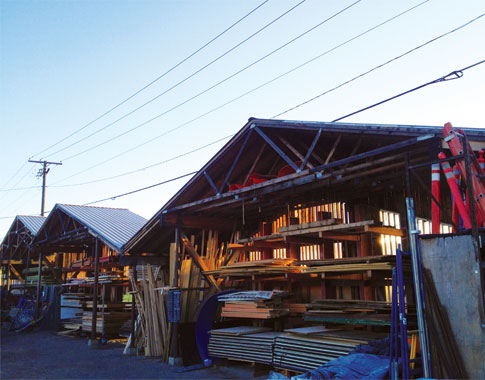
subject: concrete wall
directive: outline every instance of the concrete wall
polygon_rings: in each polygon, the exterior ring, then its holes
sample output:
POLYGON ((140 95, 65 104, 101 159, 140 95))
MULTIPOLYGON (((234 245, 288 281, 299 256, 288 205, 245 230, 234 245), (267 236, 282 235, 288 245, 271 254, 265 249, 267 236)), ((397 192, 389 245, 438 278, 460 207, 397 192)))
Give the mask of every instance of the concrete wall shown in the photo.
POLYGON ((461 352, 465 367, 471 379, 485 379, 485 325, 482 293, 479 262, 477 260, 478 254, 475 241, 469 234, 461 236, 455 236, 420 239, 420 246, 423 266, 431 271, 436 288, 441 304, 446 308, 456 342, 461 352))

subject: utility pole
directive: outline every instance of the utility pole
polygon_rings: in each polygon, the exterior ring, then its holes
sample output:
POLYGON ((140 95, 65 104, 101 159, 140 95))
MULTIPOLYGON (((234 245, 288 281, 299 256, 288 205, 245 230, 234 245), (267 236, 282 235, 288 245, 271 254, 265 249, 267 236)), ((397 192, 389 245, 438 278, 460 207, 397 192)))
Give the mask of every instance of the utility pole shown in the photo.
POLYGON ((41 177, 41 175, 43 179, 42 190, 41 211, 41 216, 44 216, 45 206, 45 201, 46 179, 46 175, 51 170, 46 167, 49 165, 62 165, 62 163, 60 162, 53 162, 33 160, 29 159, 28 162, 35 163, 39 163, 43 165, 43 166, 39 171, 37 175, 37 177, 41 177))

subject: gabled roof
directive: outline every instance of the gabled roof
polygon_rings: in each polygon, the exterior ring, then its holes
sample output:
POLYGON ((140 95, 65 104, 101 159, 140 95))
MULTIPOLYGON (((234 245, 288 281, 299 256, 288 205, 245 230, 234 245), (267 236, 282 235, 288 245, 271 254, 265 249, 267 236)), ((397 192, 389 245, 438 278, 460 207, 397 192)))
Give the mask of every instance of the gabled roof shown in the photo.
POLYGON ((18 215, 17 217, 32 233, 32 234, 36 235, 40 229, 46 218, 47 217, 39 216, 18 215))
POLYGON ((32 244, 33 240, 44 222, 46 218, 41 216, 35 216, 17 215, 15 218, 5 236, 0 247, 1 253, 1 258, 4 259, 8 257, 13 260, 22 259, 32 244))
MULTIPOLYGON (((171 198, 125 246, 125 251, 145 252, 151 239, 159 239, 164 230, 160 223, 164 214, 179 210, 184 205, 197 204, 198 215, 211 216, 202 203, 217 202, 229 212, 229 201, 235 206, 238 196, 241 201, 246 194, 249 201, 253 196, 252 189, 286 181, 292 186, 289 180, 317 174, 310 167, 320 168, 325 163, 342 162, 341 168, 345 166, 342 161, 351 156, 414 139, 422 157, 431 154, 429 144, 438 150, 442 133, 442 126, 391 125, 376 124, 321 122, 261 119, 251 118, 241 130, 216 154, 171 198), (258 173, 273 179, 247 186, 248 174, 258 173), (307 154, 309 158, 307 166, 295 169, 307 154), (230 191, 228 187, 233 184, 244 185, 242 189, 230 191), (287 155, 288 160, 283 159, 283 155, 287 155), (277 153, 278 148, 283 154, 277 153)), ((485 146, 485 129, 463 128, 471 142, 477 142, 481 147, 485 146)), ((396 153, 404 151, 396 148, 396 153)), ((190 213, 187 207, 183 212, 190 213)), ((227 212, 225 218, 230 217, 227 212)))
POLYGON ((45 222, 39 232, 34 242, 37 244, 51 244, 53 239, 50 231, 55 229, 55 224, 61 224, 64 230, 56 230, 56 238, 62 238, 62 234, 68 236, 71 232, 67 227, 70 218, 77 230, 84 229, 93 237, 98 237, 101 241, 112 249, 117 252, 121 252, 123 245, 146 223, 146 219, 126 209, 74 205, 56 204, 49 214, 45 222), (60 212, 64 216, 59 216, 60 212))

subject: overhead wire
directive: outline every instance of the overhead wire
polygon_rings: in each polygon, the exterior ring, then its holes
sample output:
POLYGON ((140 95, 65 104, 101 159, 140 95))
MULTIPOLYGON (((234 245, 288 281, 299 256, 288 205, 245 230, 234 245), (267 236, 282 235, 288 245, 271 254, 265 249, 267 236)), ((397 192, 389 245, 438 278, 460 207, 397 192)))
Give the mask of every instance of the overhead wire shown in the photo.
POLYGON ((54 185, 48 186, 57 188, 62 187, 69 187, 80 186, 89 184, 102 182, 122 177, 128 175, 143 171, 175 160, 186 156, 206 148, 234 136, 234 134, 231 134, 202 146, 196 148, 187 152, 178 155, 138 169, 126 172, 113 176, 99 179, 80 183, 64 185, 54 185))
POLYGON ((315 96, 290 108, 275 115, 271 117, 272 119, 280 116, 296 109, 311 102, 340 88, 362 77, 367 75, 376 70, 385 66, 430 44, 440 39, 464 28, 468 26, 474 22, 485 16, 485 14, 482 14, 461 25, 426 42, 415 47, 397 56, 362 73, 338 85, 315 96))
MULTIPOLYGON (((374 30, 403 15, 413 10, 429 1, 430 0, 426 0, 396 15, 361 33, 330 49, 295 67, 260 85, 224 103, 212 109, 201 114, 196 117, 160 134, 145 141, 131 148, 130 148, 100 162, 58 181, 55 184, 66 181, 66 180, 91 170, 115 159, 150 143, 164 136, 198 120, 234 102, 280 79, 318 59, 343 46, 369 33, 374 30)), ((434 39, 435 40, 442 37, 440 36, 434 39)))
POLYGON ((30 157, 38 156, 65 141, 71 137, 77 134, 124 104, 146 89, 148 88, 177 68, 208 46, 241 22, 267 3, 270 0, 265 0, 253 9, 210 40, 173 66, 169 69, 138 90, 94 119, 72 133, 30 157))
MULTIPOLYGON (((61 185, 56 184, 83 173, 112 160, 120 156, 138 148, 163 136, 169 132, 179 128, 199 119, 261 88, 310 63, 336 49, 366 34, 404 14, 416 7, 412 7, 361 33, 332 48, 268 81, 218 106, 205 113, 166 132, 140 144, 126 151, 120 153, 102 162, 92 166, 80 172, 74 174, 55 183, 48 187, 69 187, 82 185, 99 182, 120 177, 126 175, 145 170, 152 167, 177 159, 213 144, 217 143, 232 136, 231 135, 185 153, 151 165, 132 171, 115 176, 75 184, 61 185)), ((467 26, 484 15, 481 15, 460 26, 438 36, 383 63, 325 92, 326 94, 354 81, 390 63, 426 46, 431 43, 436 41, 467 26)), ((11 190, 21 190, 26 188, 10 189, 11 190)), ((274 118, 284 113, 279 114, 272 117, 274 118)))
MULTIPOLYGON (((369 109, 383 104, 387 102, 420 89, 425 87, 431 84, 440 83, 450 80, 462 78, 463 72, 467 70, 482 64, 485 63, 485 59, 480 61, 461 69, 455 71, 419 86, 386 99, 373 105, 356 111, 335 120, 340 120, 354 114, 362 112, 369 109)), ((195 174, 199 171, 196 171, 177 177, 152 185, 141 188, 122 194, 117 195, 112 197, 108 197, 100 200, 84 204, 87 205, 101 202, 118 198, 158 186, 163 184, 169 182, 191 175, 195 174)))
POLYGON ((312 27, 274 50, 234 73, 219 81, 213 85, 180 103, 161 113, 125 131, 100 143, 90 147, 84 150, 69 156, 61 160, 63 162, 76 157, 100 147, 117 139, 146 125, 175 110, 217 87, 238 75, 291 44, 339 15, 362 1, 363 0, 356 0, 355 2, 346 7, 312 27))
MULTIPOLYGON (((61 149, 49 154, 48 156, 52 156, 68 149, 108 128, 143 108, 150 104, 162 96, 176 88, 212 65, 227 55, 241 46, 248 41, 291 12, 307 0, 301 0, 301 1, 255 32, 231 48, 191 74, 157 95, 144 103, 115 120, 100 128, 88 135, 72 143, 61 149)), ((68 157, 66 160, 73 157, 68 157)))
POLYGON ((84 206, 102 202, 108 200, 114 200, 118 198, 133 194, 142 191, 146 190, 177 180, 197 173, 197 171, 194 171, 189 173, 176 177, 151 185, 128 192, 103 199, 83 204, 84 206))

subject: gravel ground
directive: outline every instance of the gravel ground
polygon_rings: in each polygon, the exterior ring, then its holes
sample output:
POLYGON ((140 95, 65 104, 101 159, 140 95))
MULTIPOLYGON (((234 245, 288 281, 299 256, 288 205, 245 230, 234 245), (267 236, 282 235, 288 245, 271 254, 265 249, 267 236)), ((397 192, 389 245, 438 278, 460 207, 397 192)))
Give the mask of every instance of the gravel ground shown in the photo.
POLYGON ((3 327, 1 331, 0 360, 0 379, 264 379, 268 376, 253 377, 253 370, 248 363, 239 363, 231 362, 226 366, 219 366, 188 372, 177 372, 177 368, 171 367, 156 359, 149 359, 142 356, 126 356, 122 354, 123 348, 120 343, 109 343, 105 346, 92 348, 87 345, 87 339, 63 337, 49 332, 39 331, 16 333, 7 331, 3 327))

